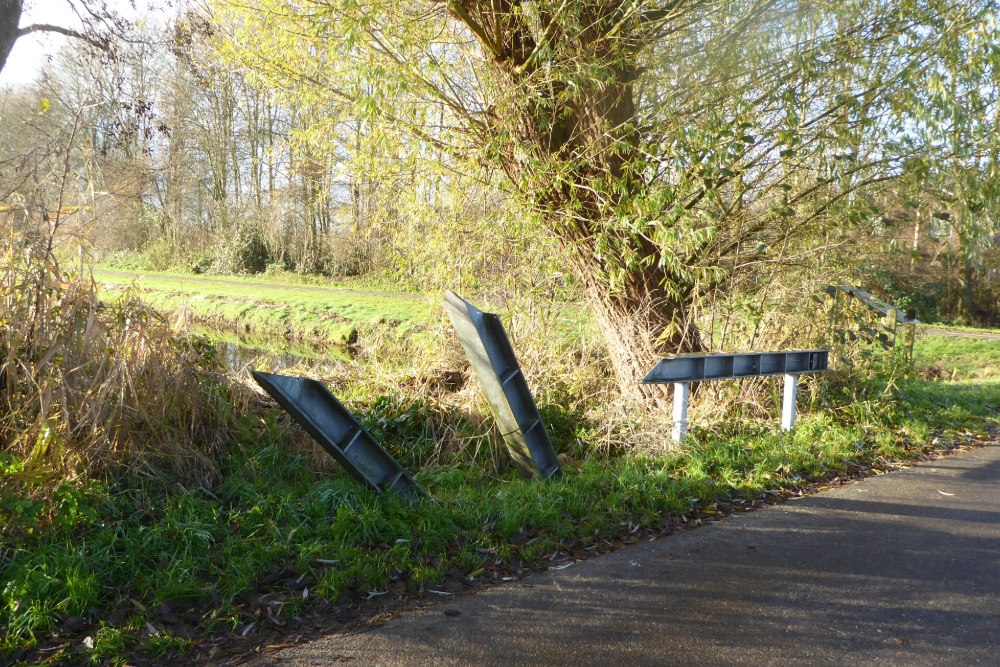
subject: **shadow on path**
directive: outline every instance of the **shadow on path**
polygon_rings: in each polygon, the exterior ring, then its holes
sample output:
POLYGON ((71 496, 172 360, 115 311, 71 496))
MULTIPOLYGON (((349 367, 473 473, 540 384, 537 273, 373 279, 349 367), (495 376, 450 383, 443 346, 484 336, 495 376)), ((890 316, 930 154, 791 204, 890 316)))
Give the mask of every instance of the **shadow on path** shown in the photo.
POLYGON ((403 617, 374 631, 333 637, 282 652, 257 664, 307 665, 311 664, 468 665, 546 664, 551 665, 793 665, 871 663, 907 665, 996 664, 1000 646, 1000 447, 991 446, 827 492, 816 496, 627 549, 527 581, 525 585, 495 589, 403 617))

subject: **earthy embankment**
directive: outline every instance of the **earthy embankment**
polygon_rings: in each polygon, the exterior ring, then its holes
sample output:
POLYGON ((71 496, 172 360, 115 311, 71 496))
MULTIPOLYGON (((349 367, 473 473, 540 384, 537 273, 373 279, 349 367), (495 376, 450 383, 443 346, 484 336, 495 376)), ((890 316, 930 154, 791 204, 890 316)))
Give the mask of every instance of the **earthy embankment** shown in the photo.
POLYGON ((424 298, 418 294, 328 286, 274 283, 212 277, 102 270, 95 270, 95 279, 107 289, 117 292, 136 285, 144 302, 173 318, 181 325, 198 325, 263 341, 286 341, 324 347, 352 346, 362 335, 411 333, 427 320, 428 310, 424 298))

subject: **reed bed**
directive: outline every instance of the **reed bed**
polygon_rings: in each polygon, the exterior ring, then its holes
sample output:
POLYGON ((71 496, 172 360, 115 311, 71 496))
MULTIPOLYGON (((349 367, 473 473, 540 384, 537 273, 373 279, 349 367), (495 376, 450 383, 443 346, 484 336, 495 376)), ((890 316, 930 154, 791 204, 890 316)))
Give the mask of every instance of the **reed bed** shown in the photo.
POLYGON ((14 243, 0 250, 0 462, 5 462, 0 485, 29 483, 33 493, 43 493, 60 482, 88 475, 168 476, 185 484, 208 484, 216 473, 215 461, 229 442, 234 406, 240 402, 225 377, 226 371, 196 344, 174 336, 167 321, 130 294, 102 303, 92 279, 62 269, 51 255, 14 243))

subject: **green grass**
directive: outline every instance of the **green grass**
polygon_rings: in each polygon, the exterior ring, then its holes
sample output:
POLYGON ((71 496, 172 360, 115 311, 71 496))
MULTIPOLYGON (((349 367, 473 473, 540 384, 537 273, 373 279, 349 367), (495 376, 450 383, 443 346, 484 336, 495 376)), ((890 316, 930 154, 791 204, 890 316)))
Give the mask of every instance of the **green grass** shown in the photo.
POLYGON ((922 334, 914 350, 914 363, 919 368, 933 367, 940 370, 947 377, 958 380, 977 380, 1000 379, 1000 340, 986 340, 931 334, 922 334))
MULTIPOLYGON (((618 540, 638 524, 655 531, 674 519, 710 515, 721 507, 812 484, 867 467, 885 467, 923 452, 936 434, 982 432, 997 423, 1000 377, 975 371, 1000 357, 996 343, 928 336, 917 342, 917 363, 955 364, 956 381, 887 380, 885 372, 862 379, 831 374, 793 432, 783 433, 770 423, 738 421, 711 430, 693 428, 684 448, 656 455, 618 456, 588 449, 586 440, 598 437, 556 410, 549 423, 567 474, 545 483, 523 481, 508 469, 497 474, 468 455, 416 471, 416 478, 431 496, 414 502, 375 494, 343 475, 318 474, 286 445, 284 422, 277 410, 241 418, 239 444, 222 463, 220 479, 210 487, 183 479, 150 482, 89 480, 61 486, 49 501, 33 500, 31 479, 0 497, 6 540, 0 547, 0 654, 46 644, 74 618, 83 619, 77 637, 90 636, 92 648, 75 640, 65 659, 90 662, 159 661, 182 654, 207 634, 244 629, 255 619, 252 601, 265 594, 280 619, 306 613, 324 601, 342 605, 381 592, 419 594, 449 576, 487 582, 502 573, 543 564, 553 552, 571 553, 618 540)), ((350 399, 360 416, 403 464, 415 471, 437 444, 424 416, 435 406, 359 395, 350 399)), ((0 457, 0 472, 14 480, 23 468, 18 460, 0 457)), ((488 435, 468 435, 490 448, 488 435)))
POLYGON ((992 328, 975 327, 971 326, 948 324, 930 323, 926 323, 926 327, 931 327, 945 329, 961 331, 977 333, 987 333, 1000 335, 1000 329, 992 328))
POLYGON ((243 357, 266 357, 270 363, 277 356, 288 356, 288 362, 302 360, 327 361, 333 359, 348 360, 351 356, 344 350, 337 347, 323 347, 308 343, 292 340, 279 341, 281 346, 276 348, 276 342, 273 338, 257 337, 228 330, 222 330, 206 326, 194 325, 189 328, 189 334, 193 337, 223 351, 227 347, 237 354, 236 363, 243 357))
MULTIPOLYGON (((113 275, 103 268, 94 268, 94 278, 115 294, 136 287, 138 297, 157 310, 172 316, 183 311, 202 333, 207 329, 214 330, 211 337, 285 351, 298 345, 300 354, 310 347, 343 346, 372 336, 385 336, 398 341, 406 339, 418 347, 436 344, 434 326, 445 320, 441 294, 421 295, 397 291, 390 285, 353 280, 315 284, 296 274, 281 274, 290 281, 286 285, 271 283, 272 274, 249 277, 196 275, 178 271, 142 272, 139 279, 113 275), (317 286, 345 291, 314 291, 307 288, 317 286)), ((542 321, 548 337, 544 345, 569 353, 580 337, 596 338, 597 333, 585 308, 575 302, 541 306, 528 313, 518 312, 507 331, 516 342, 518 335, 537 336, 542 321)), ((485 309, 505 312, 477 299, 477 305, 485 309)))
POLYGON ((295 339, 339 345, 352 343, 369 328, 376 328, 400 337, 414 333, 432 316, 432 310, 427 301, 414 295, 390 294, 365 294, 355 291, 318 291, 302 289, 302 285, 269 285, 262 283, 268 279, 225 278, 163 273, 144 273, 141 279, 111 275, 105 271, 94 270, 95 279, 119 291, 137 285, 143 301, 160 311, 174 313, 183 310, 196 322, 272 340, 295 339))
POLYGON ((254 285, 259 284, 269 284, 347 289, 405 294, 418 294, 411 286, 368 275, 364 276, 352 276, 330 277, 313 274, 303 274, 287 270, 269 271, 253 275, 221 274, 207 272, 195 273, 186 267, 178 267, 162 270, 147 270, 138 265, 106 263, 93 264, 94 275, 100 279, 100 275, 117 280, 122 279, 107 275, 112 272, 122 272, 133 273, 152 278, 180 278, 196 281, 208 282, 221 280, 254 285))

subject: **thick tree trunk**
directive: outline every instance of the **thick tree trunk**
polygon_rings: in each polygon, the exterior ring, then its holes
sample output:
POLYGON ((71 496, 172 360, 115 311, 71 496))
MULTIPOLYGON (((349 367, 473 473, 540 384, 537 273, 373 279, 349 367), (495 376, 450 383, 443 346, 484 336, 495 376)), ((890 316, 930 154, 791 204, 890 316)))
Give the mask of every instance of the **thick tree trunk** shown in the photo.
POLYGON ((23 0, 0 0, 0 70, 1 72, 19 35, 18 30, 23 8, 23 0))
MULTIPOLYGON (((564 239, 575 273, 582 286, 599 329, 604 339, 615 376, 623 397, 655 407, 665 407, 668 397, 665 386, 642 385, 641 380, 662 355, 705 351, 699 331, 692 321, 688 303, 669 297, 664 286, 671 284, 678 289, 677 281, 652 263, 646 270, 629 272, 621 288, 613 290, 599 277, 603 272, 594 252, 578 239, 564 239)), ((680 286, 680 294, 689 292, 680 286)))
POLYGON ((665 304, 659 308, 652 305, 645 299, 633 299, 623 295, 610 295, 606 291, 590 294, 592 311, 604 339, 622 396, 627 399, 647 404, 652 408, 664 408, 668 401, 666 387, 656 385, 642 385, 641 380, 663 354, 676 352, 677 348, 669 343, 665 344, 659 337, 665 329, 671 325, 674 317, 681 314, 678 310, 665 304))
POLYGON ((649 191, 649 166, 643 164, 641 119, 637 117, 635 82, 639 75, 638 55, 649 37, 646 26, 658 16, 627 2, 585 3, 568 7, 563 3, 484 3, 460 0, 449 4, 450 12, 476 35, 492 73, 497 93, 486 115, 486 132, 495 143, 505 172, 563 246, 588 297, 623 395, 653 405, 663 402, 667 395, 660 387, 640 385, 641 379, 661 354, 701 350, 703 345, 689 318, 693 287, 688 279, 665 273, 662 252, 636 215, 658 220, 664 217, 666 203, 642 204, 649 191))

